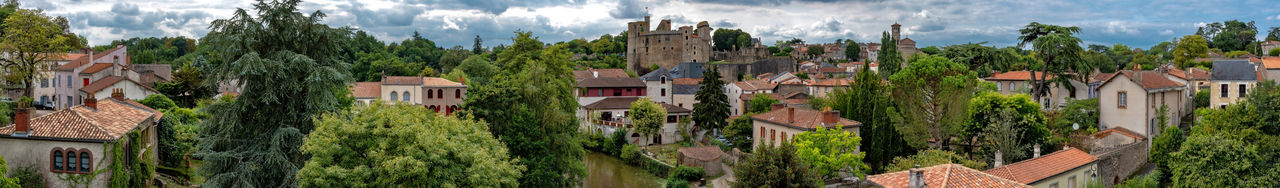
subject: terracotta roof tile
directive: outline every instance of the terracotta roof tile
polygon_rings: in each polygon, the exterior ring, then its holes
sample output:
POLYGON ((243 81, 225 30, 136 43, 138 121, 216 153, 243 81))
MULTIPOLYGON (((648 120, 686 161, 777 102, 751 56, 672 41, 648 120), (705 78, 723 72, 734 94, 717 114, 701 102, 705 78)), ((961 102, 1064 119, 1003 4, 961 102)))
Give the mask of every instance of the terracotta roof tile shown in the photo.
POLYGON ((585 70, 574 71, 574 75, 576 79, 584 79, 593 77, 593 71, 598 72, 598 77, 605 77, 620 78, 631 77, 622 69, 591 69, 585 70))
POLYGON ((837 127, 837 124, 847 127, 859 127, 863 124, 859 122, 839 117, 836 117, 837 123, 826 123, 822 122, 823 111, 802 108, 786 107, 782 109, 776 110, 751 116, 751 119, 773 123, 793 128, 807 130, 814 130, 818 127, 832 128, 837 127), (788 117, 789 113, 795 117, 788 117))
POLYGON ((1186 74, 1187 72, 1183 70, 1179 69, 1171 69, 1166 73, 1179 78, 1185 80, 1207 80, 1211 78, 1211 73, 1202 69, 1196 68, 1189 68, 1191 71, 1191 78, 1193 79, 1188 79, 1186 74))
POLYGON ((1074 148, 1070 148, 1059 151, 1042 156, 995 168, 984 171, 984 172, 1007 179, 1010 179, 1025 184, 1033 184, 1039 181, 1077 168, 1095 162, 1097 158, 1081 150, 1074 148))
POLYGON ((822 79, 809 84, 809 85, 814 86, 847 86, 851 84, 853 80, 847 79, 822 79))
MULTIPOLYGON (((1032 187, 1022 183, 992 175, 957 164, 943 164, 930 167, 920 168, 923 173, 926 186, 931 188, 938 187, 1032 187)), ((889 188, 905 188, 909 187, 910 175, 910 170, 867 176, 867 179, 881 186, 889 188)))
MULTIPOLYGON (((72 70, 79 67, 89 63, 92 63, 89 57, 86 55, 74 60, 71 62, 60 66, 55 69, 57 70, 72 70)), ((94 53, 93 60, 99 59, 116 51, 122 48, 113 48, 102 52, 94 53)), ((126 65, 129 60, 128 56, 125 57, 126 65)))
POLYGON ((719 158, 723 155, 723 151, 717 146, 705 146, 701 147, 688 147, 680 148, 676 151, 680 154, 687 157, 702 161, 711 161, 719 158))
POLYGON ((423 77, 422 79, 422 83, 424 86, 439 87, 466 87, 466 86, 460 83, 451 81, 443 78, 433 77, 423 77))
POLYGON ((1264 57, 1262 60, 1263 63, 1263 67, 1265 67, 1265 69, 1280 69, 1280 57, 1264 57))
POLYGON ((147 86, 142 85, 136 81, 126 78, 118 76, 106 76, 87 85, 79 90, 88 93, 97 93, 122 81, 126 81, 134 84, 144 89, 159 93, 159 92, 147 86))
POLYGON ((382 79, 381 83, 385 85, 423 85, 423 77, 415 76, 387 76, 382 79))
MULTIPOLYGON (((158 121, 162 115, 162 113, 131 100, 119 101, 111 98, 99 100, 97 104, 98 109, 92 109, 80 104, 68 109, 61 110, 42 116, 34 118, 29 122, 31 130, 28 137, 90 141, 109 141, 119 139, 125 134, 147 121, 158 121)), ((11 124, 0 128, 0 137, 12 135, 15 127, 11 124)))
POLYGON ((109 63, 96 63, 82 71, 81 73, 88 73, 90 74, 99 72, 103 70, 105 70, 113 66, 113 64, 109 63))
POLYGON ((763 80, 749 80, 751 81, 746 81, 734 82, 733 84, 740 88, 744 91, 773 90, 777 85, 776 83, 771 83, 767 81, 763 80))
MULTIPOLYGON (((1113 76, 1105 77, 1106 79, 1102 81, 1102 86, 1121 77, 1120 75, 1124 75, 1124 78, 1134 82, 1141 86, 1147 90, 1163 89, 1181 87, 1185 85, 1172 80, 1162 75, 1163 74, 1155 71, 1139 71, 1125 70, 1113 74, 1113 76), (1133 79, 1140 75, 1142 79, 1133 79)), ((1103 75, 1099 75, 1101 78, 1103 75)))
MULTIPOLYGON (((585 105, 582 108, 595 110, 606 109, 629 109, 632 103, 638 100, 641 97, 609 97, 611 98, 606 98, 591 104, 585 105)), ((664 103, 658 103, 663 106, 668 113, 687 113, 692 112, 692 110, 664 103)))
POLYGON ((381 82, 357 82, 352 88, 352 93, 355 98, 361 98, 365 99, 374 98, 378 98, 381 94, 381 82))

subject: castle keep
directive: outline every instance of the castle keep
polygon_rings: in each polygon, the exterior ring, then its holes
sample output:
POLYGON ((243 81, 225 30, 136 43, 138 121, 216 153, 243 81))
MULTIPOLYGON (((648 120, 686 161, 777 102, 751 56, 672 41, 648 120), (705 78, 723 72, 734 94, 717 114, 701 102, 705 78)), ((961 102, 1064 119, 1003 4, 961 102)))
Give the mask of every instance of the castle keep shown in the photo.
POLYGON ((696 27, 686 26, 679 27, 678 30, 671 30, 671 20, 662 20, 654 30, 650 30, 650 16, 645 16, 643 21, 632 22, 628 23, 627 61, 626 65, 628 70, 643 72, 653 65, 658 65, 664 68, 671 68, 682 62, 695 62, 704 63, 709 61, 711 53, 711 28, 706 21, 698 23, 696 27))

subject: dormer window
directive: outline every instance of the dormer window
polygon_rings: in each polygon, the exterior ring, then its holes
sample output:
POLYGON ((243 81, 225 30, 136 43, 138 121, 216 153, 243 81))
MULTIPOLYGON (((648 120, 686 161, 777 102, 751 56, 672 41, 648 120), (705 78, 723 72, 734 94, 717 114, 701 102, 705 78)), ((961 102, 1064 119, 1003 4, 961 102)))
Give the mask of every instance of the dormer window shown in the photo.
POLYGON ((661 78, 661 82, 659 83, 663 84, 666 84, 667 77, 666 76, 662 76, 661 78))

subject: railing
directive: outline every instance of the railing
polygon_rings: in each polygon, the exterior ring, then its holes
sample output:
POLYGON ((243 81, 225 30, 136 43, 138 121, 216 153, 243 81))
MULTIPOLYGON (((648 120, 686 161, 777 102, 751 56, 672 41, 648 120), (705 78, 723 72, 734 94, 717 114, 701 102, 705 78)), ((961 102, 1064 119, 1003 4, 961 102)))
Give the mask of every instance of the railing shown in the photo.
POLYGON ((620 121, 609 121, 594 119, 589 121, 591 122, 591 123, 599 125, 604 125, 614 127, 623 127, 630 128, 631 126, 630 124, 620 121))

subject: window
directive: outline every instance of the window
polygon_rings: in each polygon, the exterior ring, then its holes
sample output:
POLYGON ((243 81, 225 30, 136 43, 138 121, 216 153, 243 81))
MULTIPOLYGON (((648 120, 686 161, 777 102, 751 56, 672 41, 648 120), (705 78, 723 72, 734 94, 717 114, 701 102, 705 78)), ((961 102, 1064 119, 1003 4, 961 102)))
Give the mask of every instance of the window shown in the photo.
POLYGON ((71 106, 72 102, 72 97, 70 96, 66 96, 67 101, 66 99, 65 103, 64 101, 65 107, 69 108, 71 106))
POLYGON ((61 150, 62 149, 55 148, 52 155, 53 160, 52 161, 52 166, 53 172, 57 172, 62 170, 64 169, 64 165, 63 154, 61 150))
POLYGON ((787 140, 787 136, 785 132, 781 135, 781 140, 782 142, 786 142, 787 140))
POLYGON ((1118 99, 1117 104, 1118 108, 1123 108, 1127 107, 1127 93, 1125 92, 1118 92, 1117 101, 1118 99))
POLYGON ((1228 97, 1228 92, 1229 88, 1227 84, 1220 84, 1220 97, 1224 98, 1228 97))
POLYGON ((41 88, 47 88, 49 83, 49 79, 45 78, 46 79, 42 79, 41 84, 41 88))
POLYGON ((678 120, 678 116, 672 115, 668 116, 667 116, 666 124, 667 123, 676 123, 678 120))
POLYGON ((766 136, 766 131, 762 126, 760 129, 760 134, 759 138, 762 139, 766 136))
POLYGON ((83 78, 82 81, 83 81, 83 85, 85 86, 89 85, 89 78, 83 78))
POLYGON ((612 89, 613 91, 613 96, 621 96, 622 94, 622 90, 618 89, 612 89))
POLYGON ((1067 187, 1070 188, 1075 188, 1076 182, 1076 175, 1075 177, 1074 175, 1069 177, 1067 187))
POLYGON ((397 99, 398 95, 397 92, 393 91, 392 93, 391 91, 390 100, 393 101, 397 101, 398 97, 397 99))
POLYGON ((437 89, 437 96, 440 98, 444 98, 444 93, 443 89, 437 89))
POLYGON ((91 158, 90 153, 86 151, 82 151, 81 153, 80 151, 80 167, 79 171, 82 173, 89 173, 91 168, 91 158))
POLYGON ((403 101, 408 102, 409 102, 411 97, 410 93, 406 91, 407 92, 402 93, 403 97, 402 98, 403 101))
POLYGON ((461 89, 455 89, 455 99, 460 99, 461 95, 461 89))
POLYGON ((71 78, 71 76, 67 75, 69 76, 66 76, 65 80, 67 80, 66 83, 67 87, 70 88, 72 87, 72 82, 73 82, 71 78))
POLYGON ((53 87, 55 87, 59 84, 58 83, 59 78, 55 76, 53 80, 53 87))
POLYGON ((1053 183, 1049 185, 1051 186, 1048 187, 1053 188, 1058 188, 1059 186, 1060 185, 1056 182, 1053 183))
POLYGON ((776 134, 776 130, 770 129, 770 140, 773 141, 775 140, 776 134))
POLYGON ((660 92, 661 96, 666 96, 666 90, 667 89, 663 88, 659 90, 661 91, 660 92))
POLYGON ((428 93, 428 97, 426 98, 430 99, 435 98, 434 93, 428 90, 427 95, 428 93))
POLYGON ((997 86, 997 91, 1002 91, 1003 89, 1003 85, 1002 85, 998 83, 996 84, 997 86))
POLYGON ((666 80, 667 80, 666 76, 662 76, 661 78, 661 82, 659 83, 663 84, 666 84, 666 80))
POLYGON ((118 64, 119 64, 119 56, 115 56, 113 59, 113 63, 118 64))
POLYGON ((603 91, 603 89, 598 89, 597 92, 597 96, 604 96, 603 91))
POLYGON ((1008 87, 1010 91, 1012 91, 1016 90, 1014 83, 1010 82, 1009 84, 1008 82, 1008 87))
POLYGON ((74 170, 77 166, 78 158, 75 152, 73 151, 67 151, 65 152, 66 156, 66 170, 69 171, 73 172, 76 170, 74 170))
POLYGON ((1068 89, 1070 99, 1071 98, 1076 98, 1077 96, 1076 92, 1074 88, 1069 88, 1071 89, 1068 89))
POLYGON ((1242 98, 1245 97, 1246 97, 1247 91, 1247 85, 1243 84, 1239 84, 1239 92, 1238 90, 1239 95, 1238 96, 1242 98))

